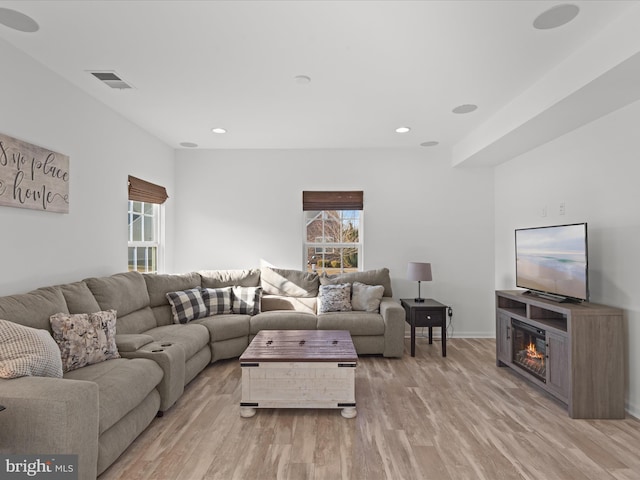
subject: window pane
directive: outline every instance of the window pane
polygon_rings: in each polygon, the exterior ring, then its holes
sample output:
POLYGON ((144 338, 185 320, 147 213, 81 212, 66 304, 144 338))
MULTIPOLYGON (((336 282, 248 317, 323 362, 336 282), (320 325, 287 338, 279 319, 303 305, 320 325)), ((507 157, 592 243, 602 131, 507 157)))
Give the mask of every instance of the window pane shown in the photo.
POLYGON ((153 227, 154 221, 153 217, 148 216, 144 216, 144 241, 153 241, 155 236, 154 233, 155 233, 153 227))
POLYGON ((144 209, 144 213, 147 215, 153 215, 154 213, 154 204, 152 203, 143 203, 144 209))
POLYGON ((142 213, 142 202, 139 202, 135 201, 133 202, 129 202, 132 204, 131 208, 134 213, 142 213))
POLYGON ((142 215, 133 214, 133 220, 131 225, 131 229, 132 233, 131 238, 132 241, 142 241, 142 215))
POLYGON ((129 247, 128 250, 128 271, 132 271, 136 270, 135 265, 135 247, 129 247))

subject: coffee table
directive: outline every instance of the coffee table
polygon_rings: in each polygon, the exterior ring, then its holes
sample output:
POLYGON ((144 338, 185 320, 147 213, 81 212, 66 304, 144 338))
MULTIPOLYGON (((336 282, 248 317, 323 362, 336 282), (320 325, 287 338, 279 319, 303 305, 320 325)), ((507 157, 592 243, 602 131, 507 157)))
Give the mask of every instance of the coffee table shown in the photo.
POLYGON ((242 373, 242 396, 240 404, 240 416, 245 417, 252 417, 258 408, 340 408, 342 417, 351 418, 357 416, 355 397, 355 372, 357 361, 357 355, 349 332, 340 330, 262 330, 254 338, 249 346, 240 358, 242 373))

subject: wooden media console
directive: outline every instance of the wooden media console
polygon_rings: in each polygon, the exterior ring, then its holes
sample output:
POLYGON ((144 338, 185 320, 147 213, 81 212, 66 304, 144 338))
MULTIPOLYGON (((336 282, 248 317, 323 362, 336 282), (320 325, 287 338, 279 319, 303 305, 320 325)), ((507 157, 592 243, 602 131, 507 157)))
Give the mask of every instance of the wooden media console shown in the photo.
POLYGON ((625 374, 623 318, 621 309, 586 302, 578 304, 559 303, 528 294, 523 291, 496 291, 496 365, 509 367, 566 404, 570 418, 597 419, 620 419, 625 417, 624 393, 625 374), (522 346, 522 338, 527 338, 528 345, 522 346))

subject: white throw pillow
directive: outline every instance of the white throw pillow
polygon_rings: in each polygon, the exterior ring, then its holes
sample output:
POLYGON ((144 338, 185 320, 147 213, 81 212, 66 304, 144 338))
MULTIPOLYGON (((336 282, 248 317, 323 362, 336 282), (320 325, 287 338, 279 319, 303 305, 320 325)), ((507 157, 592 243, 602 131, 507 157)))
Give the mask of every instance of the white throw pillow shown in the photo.
POLYGON ((29 327, 5 320, 0 320, 0 378, 10 379, 26 376, 37 376, 61 378, 63 374, 61 355, 58 346, 48 331, 29 327))

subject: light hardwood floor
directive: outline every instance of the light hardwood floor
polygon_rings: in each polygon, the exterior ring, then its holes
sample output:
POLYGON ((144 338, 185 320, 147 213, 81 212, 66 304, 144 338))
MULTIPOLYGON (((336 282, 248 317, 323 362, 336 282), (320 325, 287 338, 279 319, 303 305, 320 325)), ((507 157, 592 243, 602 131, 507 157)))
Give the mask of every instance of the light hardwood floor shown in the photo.
POLYGON ((213 363, 192 382, 176 405, 153 423, 99 480, 124 479, 222 479, 226 480, 307 479, 399 480, 410 479, 483 480, 522 479, 558 480, 571 479, 640 479, 640 421, 631 417, 621 420, 571 420, 562 405, 509 370, 495 366, 495 341, 491 339, 449 339, 446 358, 442 358, 439 342, 429 345, 425 339, 417 339, 416 358, 409 357, 407 339, 404 358, 359 357, 356 375, 357 418, 343 419, 339 410, 259 410, 253 418, 240 418, 240 368, 237 360, 213 363))

